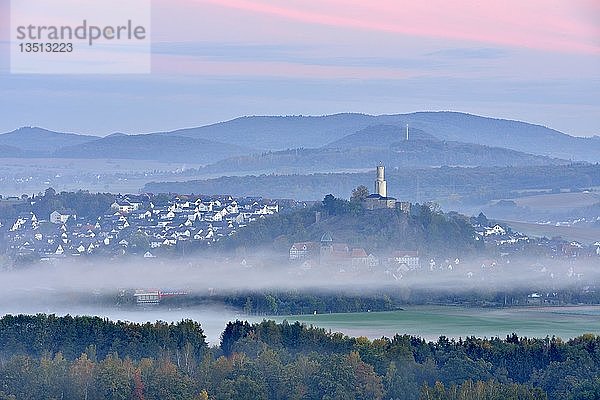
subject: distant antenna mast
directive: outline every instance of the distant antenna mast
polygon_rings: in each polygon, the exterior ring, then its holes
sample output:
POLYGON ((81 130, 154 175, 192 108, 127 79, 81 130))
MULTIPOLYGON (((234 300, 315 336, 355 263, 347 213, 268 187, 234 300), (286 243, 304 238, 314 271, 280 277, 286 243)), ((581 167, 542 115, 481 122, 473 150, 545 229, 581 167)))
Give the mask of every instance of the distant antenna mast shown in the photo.
POLYGON ((407 123, 406 125, 406 141, 410 140, 409 139, 409 127, 407 123))

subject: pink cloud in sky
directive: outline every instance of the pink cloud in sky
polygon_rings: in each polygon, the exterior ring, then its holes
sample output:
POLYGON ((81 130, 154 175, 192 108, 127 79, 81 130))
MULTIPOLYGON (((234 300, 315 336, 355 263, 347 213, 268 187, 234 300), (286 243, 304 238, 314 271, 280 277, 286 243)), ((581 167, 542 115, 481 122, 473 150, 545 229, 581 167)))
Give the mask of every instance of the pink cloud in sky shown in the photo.
POLYGON ((282 18, 307 23, 360 30, 377 31, 405 35, 467 41, 505 46, 530 48, 540 50, 570 53, 600 54, 600 2, 593 0, 508 0, 498 1, 464 0, 451 1, 445 0, 430 0, 426 2, 387 0, 369 2, 362 0, 288 0, 284 1, 266 0, 192 0, 198 4, 207 4, 282 18))

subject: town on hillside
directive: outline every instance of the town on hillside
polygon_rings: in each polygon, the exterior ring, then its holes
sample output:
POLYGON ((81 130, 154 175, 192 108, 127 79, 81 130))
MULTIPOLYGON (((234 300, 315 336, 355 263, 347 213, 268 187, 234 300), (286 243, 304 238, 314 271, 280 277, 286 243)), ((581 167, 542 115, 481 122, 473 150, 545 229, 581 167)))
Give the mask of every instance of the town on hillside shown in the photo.
MULTIPOLYGON (((50 261, 67 257, 77 257, 97 255, 112 257, 116 256, 131 255, 147 258, 153 258, 166 254, 180 254, 187 247, 209 246, 221 238, 230 236, 253 221, 279 212, 280 206, 278 202, 260 198, 236 198, 229 196, 155 196, 148 194, 135 195, 116 195, 112 204, 106 209, 89 216, 79 216, 71 209, 55 209, 47 215, 38 215, 32 211, 24 211, 13 217, 0 219, 0 241, 7 256, 14 259, 50 261)), ((33 197, 28 203, 36 203, 33 197)))
MULTIPOLYGON (((304 271, 327 268, 332 272, 343 273, 382 273, 391 279, 398 281, 408 276, 413 276, 422 272, 454 274, 460 274, 470 277, 488 277, 501 272, 506 267, 527 248, 535 248, 539 258, 523 271, 537 274, 541 280, 558 278, 558 269, 550 267, 551 261, 562 265, 565 260, 570 262, 591 257, 596 258, 600 257, 600 241, 587 245, 577 241, 569 241, 559 238, 534 238, 513 230, 508 226, 490 221, 482 214, 471 219, 476 241, 482 241, 487 250, 483 255, 466 263, 459 257, 454 258, 429 256, 423 260, 417 249, 398 248, 376 254, 366 251, 365 247, 353 246, 346 242, 335 240, 335 232, 325 232, 318 241, 313 240, 292 243, 289 249, 288 259, 290 264, 304 271)), ((376 170, 376 177, 373 194, 363 193, 360 202, 363 209, 369 211, 384 209, 396 210, 406 214, 411 212, 411 203, 388 196, 384 165, 379 165, 376 170)), ((568 278, 575 279, 584 278, 574 265, 570 265, 559 272, 568 278)), ((316 219, 321 218, 317 212, 316 219)))
MULTIPOLYGON (((111 258, 125 256, 149 260, 189 255, 195 250, 212 247, 221 240, 234 237, 252 223, 279 214, 308 208, 309 204, 292 200, 273 200, 256 197, 238 198, 220 195, 172 195, 132 194, 118 195, 100 194, 94 195, 84 192, 57 194, 49 188, 46 193, 35 196, 0 200, 0 246, 4 268, 21 263, 52 262, 66 258, 97 257, 111 258), (76 208, 83 211, 77 216, 76 208)), ((367 243, 357 246, 337 239, 339 231, 325 231, 316 236, 305 236, 290 243, 286 254, 280 254, 277 261, 301 272, 327 268, 338 273, 384 274, 388 279, 400 280, 412 274, 434 271, 472 276, 490 274, 507 265, 527 249, 534 249, 540 256, 530 267, 547 278, 556 273, 549 263, 558 260, 572 261, 583 258, 600 257, 600 241, 588 244, 556 238, 533 238, 513 230, 508 226, 490 221, 481 214, 470 219, 469 226, 474 231, 474 240, 482 242, 486 251, 470 261, 468 269, 462 256, 443 257, 421 253, 415 248, 400 245, 385 251, 375 249, 367 243)), ((412 204, 389 197, 384 165, 376 168, 373 194, 364 185, 358 201, 365 213, 376 213, 386 209, 405 215, 411 214, 412 204)), ((230 254, 245 267, 262 264, 249 251, 242 255, 230 254)), ((563 273, 574 278, 581 277, 576 267, 572 266, 563 273)), ((315 212, 315 222, 321 217, 321 212, 315 212)))

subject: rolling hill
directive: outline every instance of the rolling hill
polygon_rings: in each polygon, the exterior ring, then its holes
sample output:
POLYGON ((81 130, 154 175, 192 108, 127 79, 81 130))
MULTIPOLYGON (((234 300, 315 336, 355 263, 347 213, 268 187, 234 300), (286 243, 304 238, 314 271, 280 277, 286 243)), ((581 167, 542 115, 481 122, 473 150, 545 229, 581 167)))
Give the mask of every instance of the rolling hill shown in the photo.
POLYGON ((241 117, 228 121, 200 127, 165 132, 161 134, 216 140, 232 144, 246 144, 252 147, 265 150, 278 150, 303 147, 319 147, 371 125, 377 124, 376 117, 362 114, 337 114, 324 116, 257 116, 241 117))
POLYGON ((201 172, 212 173, 242 172, 249 173, 298 173, 331 172, 371 168, 381 162, 391 168, 405 168, 435 166, 512 166, 564 164, 566 161, 539 156, 502 148, 449 141, 440 141, 422 131, 415 130, 415 138, 408 141, 401 138, 396 127, 385 125, 368 127, 354 134, 346 136, 321 148, 304 148, 233 157, 205 167, 201 172))
MULTIPOLYGON (((369 126, 353 134, 348 135, 328 144, 323 147, 332 148, 365 148, 375 147, 379 148, 386 147, 398 142, 404 141, 406 137, 406 131, 397 125, 375 125, 369 126)), ((438 138, 419 129, 409 129, 409 141, 420 140, 439 141, 438 138)))
POLYGON ((197 139, 175 136, 166 136, 157 134, 135 135, 126 135, 118 134, 72 146, 62 147, 53 153, 54 157, 67 158, 79 158, 132 159, 164 161, 194 162, 198 164, 206 164, 234 156, 254 152, 250 148, 203 139, 197 139))
POLYGON ((412 126, 433 134, 440 139, 482 144, 492 146, 499 146, 524 152, 561 158, 593 162, 600 162, 600 138, 596 137, 589 138, 575 137, 544 126, 517 121, 485 117, 455 112, 419 112, 403 115, 404 120, 412 126))
POLYGON ((553 129, 538 125, 517 121, 484 117, 458 112, 418 112, 416 113, 374 116, 363 114, 339 114, 323 116, 257 116, 237 118, 233 120, 206 126, 162 133, 162 134, 214 140, 235 144, 248 144, 255 148, 267 150, 278 150, 303 147, 321 147, 371 126, 384 125, 397 127, 399 133, 403 133, 407 123, 413 129, 418 129, 441 140, 455 141, 507 148, 523 152, 565 159, 572 159, 593 162, 600 162, 600 138, 585 138, 571 136, 553 129))
MULTIPOLYGON (((105 138, 49 131, 41 128, 22 128, 0 135, 0 145, 9 146, 22 150, 23 157, 36 157, 129 158, 154 160, 183 161, 200 158, 206 164, 232 157, 262 152, 301 148, 331 148, 359 150, 365 147, 372 148, 374 144, 392 144, 404 139, 406 123, 410 126, 411 138, 416 140, 457 142, 514 150, 519 152, 565 159, 600 162, 600 137, 586 138, 574 137, 552 129, 522 122, 484 117, 454 112, 416 112, 418 113, 389 115, 343 114, 320 116, 259 116, 243 117, 211 125, 143 135, 112 135, 105 138)), ((461 164, 474 165, 476 158, 466 163, 457 157, 432 157, 431 165, 448 164, 461 164)), ((512 153, 516 158, 513 164, 520 165, 522 156, 516 153, 512 153)), ((510 161, 501 161, 499 165, 511 165, 510 161)), ((372 157, 387 157, 383 154, 372 157)), ((538 164, 540 158, 532 160, 538 164)))
POLYGON ((64 146, 69 146, 81 144, 98 138, 93 136, 56 132, 36 127, 23 127, 11 132, 0 135, 0 145, 9 146, 22 150, 22 156, 48 156, 55 151, 64 146))

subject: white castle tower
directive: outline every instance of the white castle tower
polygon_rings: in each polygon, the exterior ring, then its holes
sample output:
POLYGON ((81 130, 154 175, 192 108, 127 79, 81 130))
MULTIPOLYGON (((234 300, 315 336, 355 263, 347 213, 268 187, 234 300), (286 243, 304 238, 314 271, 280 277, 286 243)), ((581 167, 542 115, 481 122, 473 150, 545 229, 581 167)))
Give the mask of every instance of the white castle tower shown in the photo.
POLYGON ((390 209, 395 208, 398 203, 395 198, 387 196, 387 185, 385 179, 385 168, 382 164, 377 167, 377 177, 375 183, 375 193, 371 194, 365 198, 363 205, 367 210, 382 209, 386 208, 390 209))
POLYGON ((383 197, 387 197, 387 189, 386 182, 384 176, 384 167, 385 166, 381 165, 377 167, 377 178, 375 182, 375 193, 378 194, 383 197))

